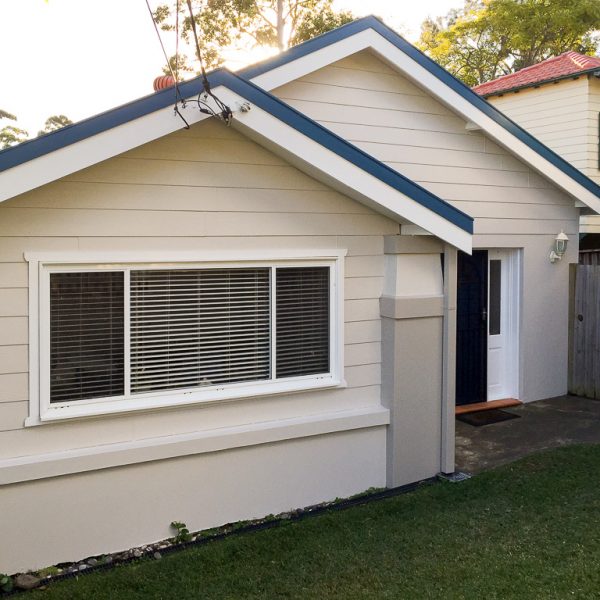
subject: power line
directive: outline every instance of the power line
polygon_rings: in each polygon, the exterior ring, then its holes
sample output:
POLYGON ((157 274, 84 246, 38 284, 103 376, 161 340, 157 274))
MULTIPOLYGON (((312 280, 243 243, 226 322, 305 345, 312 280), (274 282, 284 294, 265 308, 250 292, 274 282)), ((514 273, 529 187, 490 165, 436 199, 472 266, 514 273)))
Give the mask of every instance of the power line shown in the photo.
POLYGON ((197 33, 195 20, 192 7, 191 0, 187 0, 187 3, 190 15, 191 25, 196 47, 197 56, 200 64, 201 74, 205 97, 203 102, 199 93, 197 100, 199 108, 202 112, 206 112, 215 116, 220 116, 229 125, 232 118, 232 112, 229 107, 218 98, 211 90, 210 83, 207 76, 204 65, 198 37, 197 33), (211 107, 207 103, 208 95, 212 98, 221 112, 220 115, 215 113, 211 107))
MULTIPOLYGON (((191 26, 195 42, 197 55, 200 65, 203 90, 198 95, 196 102, 200 111, 206 114, 220 118, 229 125, 232 118, 232 112, 228 106, 223 102, 212 92, 208 78, 205 69, 203 60, 192 7, 191 0, 187 0, 191 21, 191 26), (217 113, 207 101, 211 96, 219 111, 217 113)), ((149 0, 145 0, 147 8, 153 23, 160 45, 168 67, 175 84, 175 100, 174 111, 181 118, 185 124, 185 128, 189 130, 189 124, 179 110, 178 103, 179 101, 184 109, 187 101, 182 97, 179 88, 178 74, 179 68, 179 20, 180 0, 177 0, 176 7, 176 21, 175 25, 176 35, 175 71, 174 71, 162 40, 158 26, 150 6, 149 0)))
POLYGON ((171 74, 175 82, 176 86, 175 85, 177 94, 181 100, 183 100, 180 95, 177 84, 177 78, 173 70, 170 62, 164 45, 156 22, 149 3, 149 0, 145 0, 151 18, 164 56, 168 67, 171 74))
MULTIPOLYGON (((149 0, 145 0, 152 21, 164 56, 168 67, 175 84, 175 98, 174 111, 182 120, 186 129, 190 128, 189 124, 179 110, 178 101, 180 101, 184 109, 185 107, 185 100, 181 95, 178 84, 178 78, 176 73, 174 73, 165 48, 155 19, 150 6, 149 0)), ((178 54, 176 50, 176 64, 178 61, 178 54)))

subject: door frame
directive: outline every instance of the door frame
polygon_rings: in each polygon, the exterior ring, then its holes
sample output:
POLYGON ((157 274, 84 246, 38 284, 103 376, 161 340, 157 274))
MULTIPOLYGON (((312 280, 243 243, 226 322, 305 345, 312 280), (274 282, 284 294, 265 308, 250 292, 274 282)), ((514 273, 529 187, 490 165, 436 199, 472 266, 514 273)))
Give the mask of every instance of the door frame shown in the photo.
MULTIPOLYGON (((522 294, 522 249, 518 248, 496 247, 477 247, 472 250, 487 251, 487 287, 486 291, 487 305, 486 341, 485 346, 486 370, 485 401, 490 402, 494 400, 509 398, 519 399, 521 386, 520 359, 520 341, 522 294), (489 380, 489 352, 489 327, 490 323, 489 312, 490 261, 495 258, 501 258, 503 262, 502 274, 507 276, 502 278, 501 297, 502 322, 506 332, 505 353, 502 379, 504 383, 501 395, 490 399, 489 380)), ((459 360, 458 355, 455 360, 459 360)))
MULTIPOLYGON (((489 376, 489 290, 490 280, 489 276, 490 260, 501 258, 506 267, 502 269, 503 283, 501 290, 501 317, 506 330, 504 369, 503 379, 505 383, 501 394, 501 398, 519 398, 520 386, 520 372, 519 368, 520 358, 521 281, 522 252, 519 248, 487 248, 488 254, 488 321, 487 325, 488 351, 488 378, 489 376)), ((489 387, 488 383, 487 396, 487 401, 491 401, 489 387)))

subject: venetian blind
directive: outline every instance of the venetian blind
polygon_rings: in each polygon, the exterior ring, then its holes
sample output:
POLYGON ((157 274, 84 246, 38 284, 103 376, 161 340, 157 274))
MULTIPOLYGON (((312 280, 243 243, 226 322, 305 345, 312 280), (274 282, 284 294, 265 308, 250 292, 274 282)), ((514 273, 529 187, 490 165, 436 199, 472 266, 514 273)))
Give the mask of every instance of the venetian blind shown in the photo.
POLYGON ((50 403, 124 395, 124 272, 98 272, 80 273, 50 273, 50 403))
POLYGON ((238 269, 208 269, 132 271, 130 281, 131 393, 270 379, 270 268, 242 268, 238 269))
POLYGON ((277 268, 276 281, 276 377, 286 377, 324 373, 329 372, 329 271, 328 267, 277 268))

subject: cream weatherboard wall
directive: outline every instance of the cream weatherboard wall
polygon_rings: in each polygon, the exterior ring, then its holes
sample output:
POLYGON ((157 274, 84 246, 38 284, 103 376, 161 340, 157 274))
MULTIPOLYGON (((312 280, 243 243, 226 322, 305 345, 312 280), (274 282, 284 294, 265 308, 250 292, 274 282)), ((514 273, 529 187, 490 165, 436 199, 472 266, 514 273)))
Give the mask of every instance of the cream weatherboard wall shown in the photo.
POLYGON ((598 116, 600 112, 600 80, 584 76, 576 79, 567 79, 535 88, 526 88, 517 92, 511 92, 487 98, 488 101, 596 182, 600 183, 600 172, 598 168, 598 116))
POLYGON ((587 115, 588 131, 588 145, 589 151, 585 173, 596 182, 600 184, 600 78, 593 77, 588 80, 589 90, 589 103, 587 115))
POLYGON ((3 544, 0 549, 0 571, 12 572, 128 547, 170 536, 169 522, 180 519, 196 530, 235 520, 258 517, 386 485, 386 427, 388 412, 381 404, 381 324, 379 303, 384 280, 384 236, 399 233, 399 224, 326 187, 219 122, 209 121, 163 138, 0 204, 0 460, 15 467, 3 470, 4 484, 0 493, 3 544), (24 252, 191 252, 238 251, 241 258, 250 250, 268 250, 276 255, 289 249, 344 251, 344 372, 346 387, 115 416, 23 427, 28 413, 28 270, 24 252), (131 442, 147 443, 152 454, 152 439, 161 438, 163 460, 140 463, 131 442), (168 450, 170 439, 184 449, 182 457, 168 450), (41 532, 34 546, 25 531, 41 532), (98 463, 85 455, 104 452, 98 463), (97 464, 126 467, 93 470, 97 464), (72 471, 70 475, 43 478, 44 472, 55 475, 72 471))
MULTIPOLYGON (((566 79, 536 87, 489 97, 488 101, 580 170, 596 183, 600 183, 600 80, 594 76, 582 76, 575 79, 566 79)), ((579 232, 584 233, 600 233, 600 216, 583 214, 581 218, 579 232)))
POLYGON ((475 218, 473 248, 521 248, 521 283, 519 397, 525 402, 565 393, 567 388, 567 359, 568 263, 576 261, 577 251, 578 212, 572 198, 478 131, 470 131, 462 118, 369 51, 363 51, 316 71, 274 90, 275 95, 475 218), (550 265, 548 258, 554 238, 563 229, 572 240, 566 258, 559 264, 550 265))

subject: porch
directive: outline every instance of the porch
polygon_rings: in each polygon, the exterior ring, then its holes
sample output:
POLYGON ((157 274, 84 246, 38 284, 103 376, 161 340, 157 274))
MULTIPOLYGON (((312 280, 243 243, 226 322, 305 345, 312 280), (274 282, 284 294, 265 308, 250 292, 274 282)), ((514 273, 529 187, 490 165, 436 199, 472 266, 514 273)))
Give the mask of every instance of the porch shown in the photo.
POLYGON ((456 420, 456 470, 475 474, 512 461, 541 450, 581 443, 600 443, 600 401, 568 395, 538 401, 506 409, 510 413, 518 414, 521 418, 478 427, 456 420))

